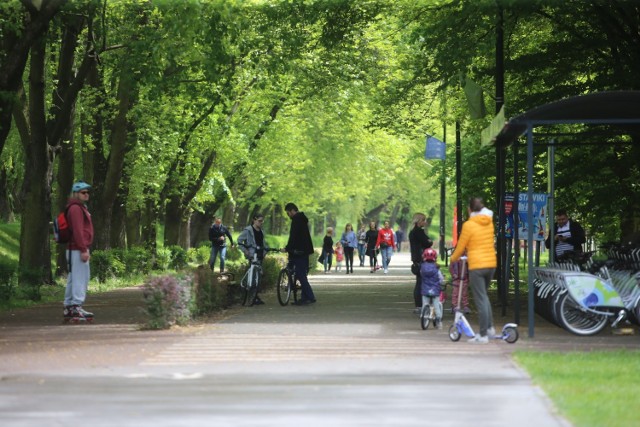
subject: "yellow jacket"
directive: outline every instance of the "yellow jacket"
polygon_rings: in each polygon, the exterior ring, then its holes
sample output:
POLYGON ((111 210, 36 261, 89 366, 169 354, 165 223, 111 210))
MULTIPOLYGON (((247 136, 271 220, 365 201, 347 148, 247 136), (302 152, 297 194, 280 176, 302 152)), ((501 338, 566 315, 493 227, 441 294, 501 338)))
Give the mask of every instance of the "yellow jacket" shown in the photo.
POLYGON ((492 217, 484 214, 479 214, 469 218, 463 225, 461 233, 455 250, 451 257, 450 261, 455 262, 462 256, 465 250, 467 251, 468 261, 468 266, 470 270, 497 267, 497 260, 494 245, 494 229, 492 217))

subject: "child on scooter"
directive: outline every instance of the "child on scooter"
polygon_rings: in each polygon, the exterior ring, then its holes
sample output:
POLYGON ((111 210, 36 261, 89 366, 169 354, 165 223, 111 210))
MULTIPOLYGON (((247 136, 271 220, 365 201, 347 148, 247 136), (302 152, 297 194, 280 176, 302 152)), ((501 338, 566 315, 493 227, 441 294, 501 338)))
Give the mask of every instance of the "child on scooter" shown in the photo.
POLYGON ((435 325, 437 329, 442 329, 442 316, 443 312, 442 305, 440 301, 440 296, 444 282, 444 278, 436 262, 437 258, 437 253, 433 248, 428 248, 423 251, 422 260, 420 273, 421 281, 421 293, 423 306, 428 303, 433 305, 435 309, 435 317, 436 315, 435 325))
POLYGON ((451 299, 452 303, 451 312, 455 313, 457 302, 458 304, 458 295, 462 285, 462 299, 461 304, 464 315, 470 313, 468 293, 468 280, 469 272, 467 263, 464 263, 460 260, 450 263, 449 270, 452 280, 452 297, 451 299), (465 271, 462 271, 463 267, 465 271))

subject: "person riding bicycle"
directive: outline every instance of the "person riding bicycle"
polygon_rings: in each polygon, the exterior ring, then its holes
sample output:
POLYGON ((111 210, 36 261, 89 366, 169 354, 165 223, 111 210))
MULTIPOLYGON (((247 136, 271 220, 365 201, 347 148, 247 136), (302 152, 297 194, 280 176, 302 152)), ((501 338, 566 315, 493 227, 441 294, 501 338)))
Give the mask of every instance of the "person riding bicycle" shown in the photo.
MULTIPOLYGON (((254 259, 254 254, 257 254, 257 259, 261 264, 266 252, 269 248, 264 238, 262 227, 264 220, 264 216, 261 214, 256 214, 253 218, 252 224, 244 228, 237 239, 238 246, 245 256, 250 262, 254 259)), ((253 305, 259 305, 264 304, 256 292, 256 296, 253 305)), ((259 293, 260 289, 257 290, 259 293)))
POLYGON ((422 257, 423 261, 420 269, 421 285, 422 305, 430 304, 434 306, 436 319, 435 323, 436 329, 442 329, 442 316, 443 312, 442 305, 440 301, 440 296, 444 282, 444 277, 437 264, 437 253, 433 248, 428 248, 423 251, 422 257))

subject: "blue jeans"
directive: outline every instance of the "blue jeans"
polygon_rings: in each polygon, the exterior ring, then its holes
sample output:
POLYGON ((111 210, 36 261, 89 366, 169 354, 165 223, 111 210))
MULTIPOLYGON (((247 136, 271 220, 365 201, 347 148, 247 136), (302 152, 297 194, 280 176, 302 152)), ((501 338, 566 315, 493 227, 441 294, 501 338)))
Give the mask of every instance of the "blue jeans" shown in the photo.
POLYGON ((382 267, 383 269, 387 269, 393 253, 393 249, 391 246, 385 247, 387 248, 380 247, 380 251, 382 258, 382 267))
POLYGON ((362 266, 364 266, 365 258, 365 245, 360 243, 358 245, 358 253, 361 267, 362 266))
POLYGON ((332 265, 332 255, 334 255, 330 252, 323 252, 323 256, 324 262, 323 261, 324 271, 326 272, 330 270, 332 265))
POLYGON ((312 289, 307 277, 307 273, 309 266, 309 260, 308 256, 303 256, 299 257, 290 257, 290 263, 292 263, 295 270, 295 274, 301 285, 301 301, 315 301, 315 297, 312 289))
POLYGON ((226 255, 227 246, 220 246, 212 245, 209 263, 210 268, 213 270, 215 265, 216 259, 218 254, 220 254, 220 272, 224 272, 224 266, 226 255))

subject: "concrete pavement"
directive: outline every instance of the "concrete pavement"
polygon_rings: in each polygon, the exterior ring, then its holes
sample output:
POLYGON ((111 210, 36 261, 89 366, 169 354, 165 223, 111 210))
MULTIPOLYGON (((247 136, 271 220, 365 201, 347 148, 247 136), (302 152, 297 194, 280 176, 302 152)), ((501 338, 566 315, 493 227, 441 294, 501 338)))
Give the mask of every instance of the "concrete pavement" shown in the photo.
POLYGON ((317 426, 458 425, 495 426, 566 426, 570 424, 556 414, 546 397, 511 360, 510 353, 517 348, 530 348, 536 343, 525 338, 513 345, 495 341, 483 346, 450 341, 446 332, 452 316, 445 318, 445 330, 422 330, 412 308, 413 277, 408 272, 408 254, 395 255, 388 275, 369 273, 369 269, 356 267, 356 274, 336 273, 311 277, 318 302, 308 307, 279 306, 274 295, 265 295, 266 306, 233 309, 224 318, 191 327, 158 332, 138 331, 134 324, 98 324, 84 326, 18 325, 1 318, 0 363, 0 418, 3 426, 65 425, 77 422, 93 426, 162 426, 201 425, 230 426, 294 425, 317 426))

